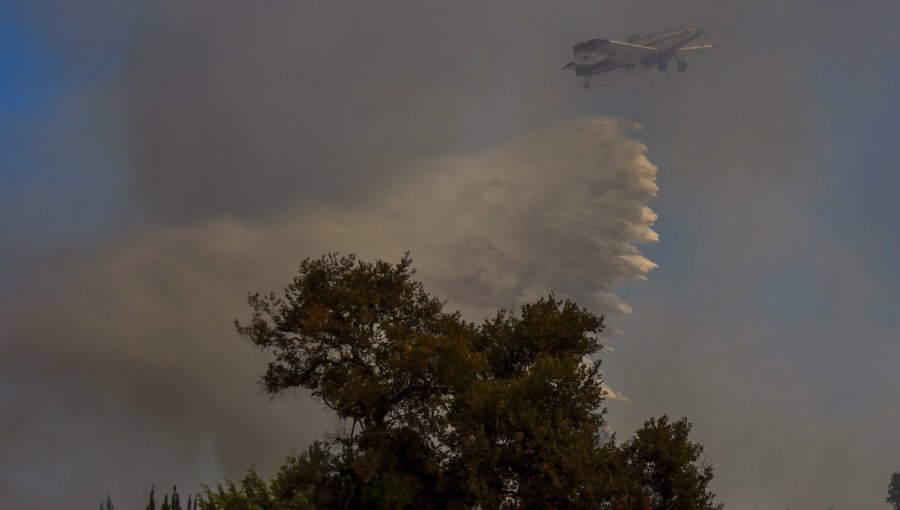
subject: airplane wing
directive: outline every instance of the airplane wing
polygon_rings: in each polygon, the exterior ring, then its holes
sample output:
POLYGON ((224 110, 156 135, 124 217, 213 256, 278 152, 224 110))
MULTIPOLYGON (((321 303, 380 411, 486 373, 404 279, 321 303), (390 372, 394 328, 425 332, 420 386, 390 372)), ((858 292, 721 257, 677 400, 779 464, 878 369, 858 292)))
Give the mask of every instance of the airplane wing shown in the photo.
POLYGON ((689 54, 702 52, 704 50, 713 49, 718 46, 715 44, 704 44, 702 45, 678 48, 678 54, 689 54))
POLYGON ((604 49, 611 59, 624 64, 636 64, 644 62, 660 51, 658 48, 616 41, 609 41, 604 49))
POLYGON ((574 60, 577 65, 591 65, 606 61, 622 65, 636 65, 646 61, 661 50, 653 47, 603 39, 595 39, 582 43, 576 44, 573 48, 574 60))

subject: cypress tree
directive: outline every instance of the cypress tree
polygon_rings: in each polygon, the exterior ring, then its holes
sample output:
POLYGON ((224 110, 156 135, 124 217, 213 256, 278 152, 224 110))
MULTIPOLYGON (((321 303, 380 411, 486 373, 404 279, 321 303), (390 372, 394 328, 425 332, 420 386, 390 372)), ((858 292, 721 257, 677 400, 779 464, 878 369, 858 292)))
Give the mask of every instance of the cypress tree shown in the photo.
POLYGON ((151 489, 150 497, 149 502, 146 508, 146 510, 156 510, 156 507, 154 498, 155 484, 154 484, 151 489))
POLYGON ((169 498, 168 494, 165 494, 163 503, 161 506, 160 510, 171 510, 171 508, 169 502, 169 498))

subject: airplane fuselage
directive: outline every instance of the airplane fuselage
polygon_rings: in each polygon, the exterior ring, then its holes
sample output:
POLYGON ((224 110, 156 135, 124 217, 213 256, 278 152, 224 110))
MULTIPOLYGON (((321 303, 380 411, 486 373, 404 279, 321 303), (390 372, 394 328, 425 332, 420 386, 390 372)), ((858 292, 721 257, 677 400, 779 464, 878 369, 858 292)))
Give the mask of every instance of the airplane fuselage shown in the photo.
POLYGON ((713 47, 702 44, 697 47, 686 48, 686 45, 699 38, 702 40, 703 30, 697 27, 689 27, 646 35, 635 34, 628 37, 626 41, 616 41, 598 38, 576 44, 573 48, 574 60, 565 66, 564 69, 574 69, 577 76, 590 76, 618 69, 634 67, 639 65, 648 66, 654 65, 665 71, 668 62, 673 58, 679 61, 679 70, 684 71, 688 65, 680 59, 681 54, 713 47))

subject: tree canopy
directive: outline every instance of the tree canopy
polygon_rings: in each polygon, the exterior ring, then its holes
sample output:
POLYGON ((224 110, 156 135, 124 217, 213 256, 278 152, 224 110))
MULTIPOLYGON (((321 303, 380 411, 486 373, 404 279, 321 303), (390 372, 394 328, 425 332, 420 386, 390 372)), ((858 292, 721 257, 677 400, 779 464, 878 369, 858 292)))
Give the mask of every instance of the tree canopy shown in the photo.
POLYGON ((271 397, 297 387, 310 391, 347 426, 297 455, 290 456, 269 485, 251 471, 242 481, 207 490, 200 507, 207 510, 341 508, 401 509, 406 508, 518 508, 715 509, 709 486, 713 470, 699 459, 703 448, 687 439, 690 427, 686 420, 652 419, 632 438, 619 446, 604 433, 604 393, 598 360, 603 317, 551 294, 514 312, 502 310, 479 325, 464 320, 458 312, 447 312, 443 301, 427 293, 414 277, 411 259, 406 255, 397 264, 361 261, 352 256, 331 255, 301 261, 299 273, 281 294, 250 294, 251 318, 246 322, 234 321, 240 335, 273 356, 261 381, 271 397))
POLYGON ((886 502, 892 506, 894 510, 900 510, 900 472, 896 472, 891 475, 886 502))

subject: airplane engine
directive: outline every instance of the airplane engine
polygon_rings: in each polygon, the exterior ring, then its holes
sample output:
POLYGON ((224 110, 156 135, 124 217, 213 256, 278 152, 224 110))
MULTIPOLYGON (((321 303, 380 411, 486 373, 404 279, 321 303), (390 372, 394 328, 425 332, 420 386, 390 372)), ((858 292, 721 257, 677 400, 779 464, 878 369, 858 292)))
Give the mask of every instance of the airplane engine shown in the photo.
POLYGON ((641 39, 643 34, 635 33, 634 34, 628 35, 626 39, 627 43, 634 43, 641 39))

